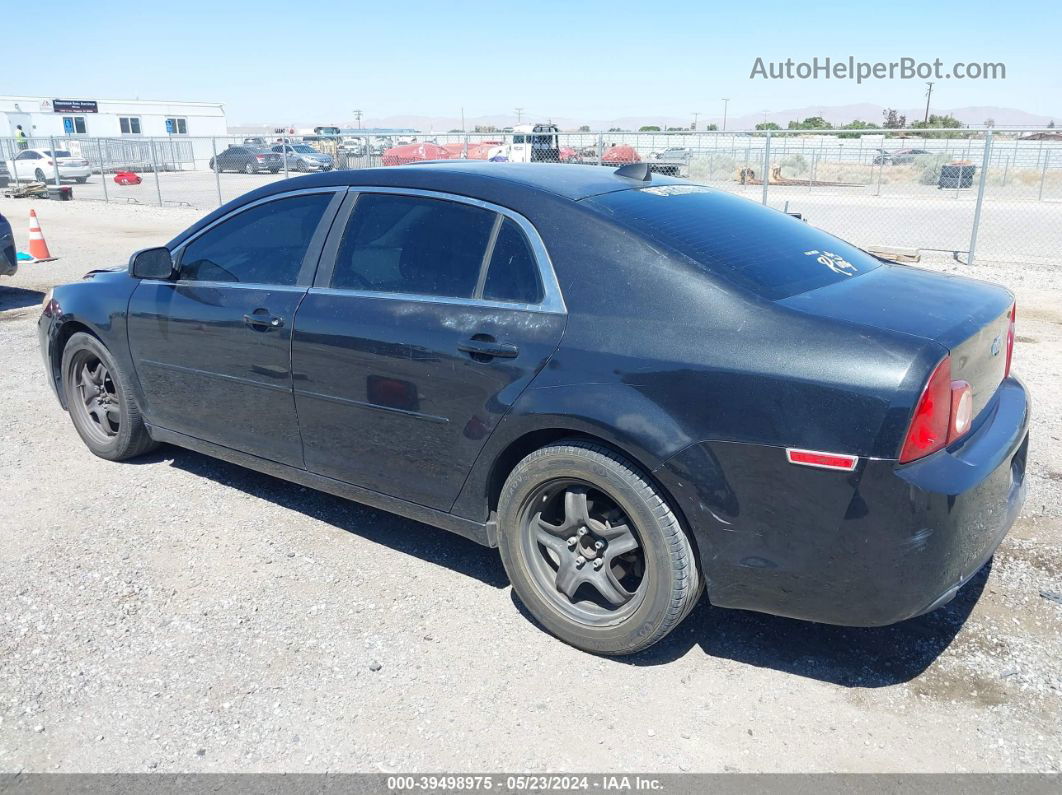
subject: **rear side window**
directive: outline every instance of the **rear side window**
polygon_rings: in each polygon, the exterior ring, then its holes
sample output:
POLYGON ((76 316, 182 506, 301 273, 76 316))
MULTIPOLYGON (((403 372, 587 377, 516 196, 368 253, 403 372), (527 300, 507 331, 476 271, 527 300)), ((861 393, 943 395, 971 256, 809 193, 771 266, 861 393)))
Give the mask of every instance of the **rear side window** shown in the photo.
POLYGON ((542 288, 536 262, 526 237, 515 222, 506 217, 501 226, 492 253, 482 295, 483 299, 533 304, 542 300, 542 288))
POLYGON ((280 199, 255 206, 223 221, 196 238, 185 247, 180 259, 180 278, 184 280, 233 282, 280 285, 294 285, 312 238, 327 206, 333 197, 333 193, 315 193, 280 199))
POLYGON ((407 294, 467 298, 473 297, 496 215, 486 209, 462 203, 417 196, 365 193, 358 197, 337 255, 331 286, 335 288, 407 294))
POLYGON ((772 301, 848 279, 878 267, 880 263, 867 253, 806 223, 748 200, 701 186, 676 184, 620 191, 594 197, 584 202, 649 240, 671 248, 687 256, 709 273, 732 282, 772 301))

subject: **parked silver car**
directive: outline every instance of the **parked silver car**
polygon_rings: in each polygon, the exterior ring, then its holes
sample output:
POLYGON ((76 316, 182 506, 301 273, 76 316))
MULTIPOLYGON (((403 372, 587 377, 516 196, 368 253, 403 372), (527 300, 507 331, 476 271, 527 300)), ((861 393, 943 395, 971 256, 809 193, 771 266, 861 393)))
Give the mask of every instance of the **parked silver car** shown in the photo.
POLYGON ((272 147, 272 151, 287 157, 287 168, 299 171, 326 171, 334 168, 334 161, 332 156, 321 152, 306 144, 277 144, 272 147))

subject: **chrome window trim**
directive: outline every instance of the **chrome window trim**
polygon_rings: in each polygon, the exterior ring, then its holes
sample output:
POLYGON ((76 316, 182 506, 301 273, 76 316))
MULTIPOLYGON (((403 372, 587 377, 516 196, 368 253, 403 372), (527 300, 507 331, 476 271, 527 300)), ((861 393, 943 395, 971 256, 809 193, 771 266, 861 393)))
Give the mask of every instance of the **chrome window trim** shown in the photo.
POLYGON ((307 292, 312 295, 331 296, 329 295, 408 301, 433 304, 444 304, 529 312, 544 314, 566 314, 566 309, 547 306, 543 304, 527 304, 480 299, 419 294, 356 290, 343 288, 319 287, 311 287, 307 292))
MULTIPOLYGON (((456 202, 482 208, 510 219, 520 227, 529 243, 538 269, 543 289, 543 300, 534 304, 525 304, 484 299, 384 292, 319 286, 311 287, 310 292, 316 294, 334 294, 361 297, 376 297, 391 300, 401 300, 506 309, 554 314, 567 314, 567 310, 550 256, 537 230, 529 220, 514 210, 479 199, 462 195, 430 190, 381 186, 348 186, 351 194, 390 194, 423 197, 456 202)), ((345 223, 358 210, 355 204, 345 223)))

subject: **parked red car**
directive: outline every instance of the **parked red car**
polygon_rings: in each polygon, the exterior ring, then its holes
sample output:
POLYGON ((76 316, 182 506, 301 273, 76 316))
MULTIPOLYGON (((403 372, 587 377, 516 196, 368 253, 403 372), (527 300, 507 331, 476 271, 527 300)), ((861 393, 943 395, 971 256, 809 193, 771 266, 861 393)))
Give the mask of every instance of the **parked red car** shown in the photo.
POLYGON ((382 156, 382 162, 384 166, 394 166, 423 161, 451 159, 450 153, 444 147, 430 143, 417 143, 394 147, 385 151, 382 156))
POLYGON ((114 182, 119 185, 136 185, 141 184, 142 178, 134 172, 128 171, 118 171, 114 177, 114 182))

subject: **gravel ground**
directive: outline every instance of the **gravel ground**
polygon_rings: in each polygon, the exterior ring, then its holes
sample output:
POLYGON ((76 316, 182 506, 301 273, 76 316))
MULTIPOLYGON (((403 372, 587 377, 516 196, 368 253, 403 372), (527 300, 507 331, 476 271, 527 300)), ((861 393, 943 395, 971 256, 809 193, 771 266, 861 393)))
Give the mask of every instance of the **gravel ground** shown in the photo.
MULTIPOLYGON (((1017 365, 1036 400, 1027 505, 993 562, 944 610, 890 628, 862 630, 836 628, 701 605, 670 638, 634 658, 613 661, 577 652, 539 631, 513 598, 496 552, 437 530, 169 446, 137 463, 113 464, 89 455, 45 385, 34 329, 43 290, 97 267, 122 263, 133 249, 163 242, 199 214, 185 209, 38 201, 35 206, 57 262, 28 266, 0 284, 0 370, 8 400, 0 402, 0 466, 6 490, 0 505, 0 771, 428 771, 449 770, 610 771, 1062 771, 1062 509, 1062 270, 999 265, 969 269, 945 259, 928 265, 1004 282, 1019 295, 1017 365)), ((27 202, 0 201, 24 248, 27 202)))

